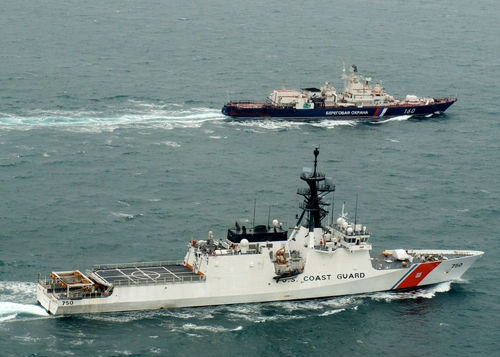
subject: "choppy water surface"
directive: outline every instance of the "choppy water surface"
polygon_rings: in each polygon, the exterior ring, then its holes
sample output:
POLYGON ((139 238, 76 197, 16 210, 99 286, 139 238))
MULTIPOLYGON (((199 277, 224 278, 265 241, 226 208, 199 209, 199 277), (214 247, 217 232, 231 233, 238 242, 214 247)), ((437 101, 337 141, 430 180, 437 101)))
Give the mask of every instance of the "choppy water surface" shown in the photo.
POLYGON ((0 354, 7 356, 114 356, 255 355, 448 356, 494 355, 498 349, 498 274, 499 188, 498 99, 496 79, 500 75, 496 28, 499 5, 491 0, 471 7, 466 1, 423 2, 393 1, 323 3, 211 1, 192 7, 172 1, 143 3, 135 1, 40 3, 21 1, 6 4, 0 15, 0 181, 3 189, 0 215, 0 354), (256 221, 266 223, 270 206, 272 216, 290 226, 299 208, 295 190, 304 184, 299 178, 303 167, 312 165, 314 146, 320 146, 319 169, 334 177, 336 216, 343 201, 352 213, 358 196, 358 218, 371 232, 375 251, 391 248, 475 249, 487 252, 460 280, 403 294, 381 293, 318 300, 79 316, 50 317, 36 304, 35 291, 38 272, 45 276, 53 270, 86 269, 95 264, 182 258, 189 239, 204 239, 210 229, 221 238, 236 220, 253 221, 253 202, 257 201, 256 221), (375 81, 381 80, 392 95, 458 96, 459 100, 443 115, 422 120, 406 117, 387 119, 378 124, 327 121, 299 123, 276 121, 238 121, 225 118, 219 112, 226 99, 263 99, 275 88, 317 86, 326 81, 341 89, 340 72, 344 60, 375 81))

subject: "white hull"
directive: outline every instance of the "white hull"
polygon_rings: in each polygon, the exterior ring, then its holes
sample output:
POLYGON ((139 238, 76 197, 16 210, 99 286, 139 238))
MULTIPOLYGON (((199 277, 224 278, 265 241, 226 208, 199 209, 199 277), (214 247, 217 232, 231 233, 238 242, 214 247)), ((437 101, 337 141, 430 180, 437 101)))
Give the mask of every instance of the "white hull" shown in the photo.
MULTIPOLYGON (((209 267, 206 271, 205 279, 191 282, 145 284, 141 285, 127 285, 115 286, 112 295, 98 298, 66 300, 58 298, 38 284, 37 299, 46 310, 53 314, 95 313, 218 305, 322 298, 381 291, 396 290, 395 286, 402 278, 411 279, 411 271, 418 269, 413 267, 385 270, 376 270, 370 263, 368 251, 350 252, 346 250, 337 250, 330 253, 311 249, 309 254, 316 256, 307 259, 315 262, 314 266, 307 266, 303 273, 292 279, 276 282, 274 268, 266 253, 243 256, 239 255, 230 256, 210 257, 209 267), (349 268, 342 268, 340 263, 348 257, 350 262, 349 268)), ((482 252, 473 252, 469 251, 460 257, 441 261, 425 278, 412 288, 448 281, 458 280, 469 267, 481 256, 482 252)), ((434 254, 453 255, 454 251, 433 251, 434 254)))
POLYGON ((236 223, 236 229, 228 231, 226 242, 214 240, 210 231, 207 240, 191 241, 183 262, 172 263, 164 262, 98 266, 84 274, 79 271, 52 272, 50 280, 38 279, 37 300, 48 311, 53 314, 95 313, 140 310, 311 299, 383 291, 399 291, 459 279, 484 252, 476 251, 436 250, 387 250, 379 254, 372 254, 372 248, 366 228, 356 222, 349 222, 343 208, 341 217, 333 224, 323 226, 322 221, 328 214, 323 196, 335 191, 335 186, 323 174, 315 172, 319 150, 315 149, 314 169, 303 173, 300 178, 308 183, 309 188, 297 190, 297 194, 304 196, 303 212, 290 236, 281 227, 278 221, 273 221, 273 227, 259 226, 248 229, 236 223), (302 219, 307 215, 307 225, 301 225, 302 219))

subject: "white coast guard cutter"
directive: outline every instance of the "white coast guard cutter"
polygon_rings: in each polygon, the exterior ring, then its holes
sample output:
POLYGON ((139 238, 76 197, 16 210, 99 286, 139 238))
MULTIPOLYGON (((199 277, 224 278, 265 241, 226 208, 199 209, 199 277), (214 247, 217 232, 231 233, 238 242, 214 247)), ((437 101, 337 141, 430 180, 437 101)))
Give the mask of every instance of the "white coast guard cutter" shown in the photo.
POLYGON ((236 223, 236 227, 229 230, 225 241, 215 239, 210 231, 206 240, 190 241, 183 261, 98 265, 84 272, 74 270, 51 273, 49 279, 39 279, 37 289, 37 301, 51 314, 93 313, 262 302, 320 298, 380 291, 410 289, 460 278, 475 261, 484 254, 480 251, 460 250, 414 250, 390 249, 374 253, 365 227, 355 222, 350 222, 344 212, 334 224, 324 224, 328 215, 328 204, 323 200, 326 195, 334 191, 335 187, 325 175, 316 171, 319 149, 315 149, 314 169, 301 175, 301 179, 308 183, 308 188, 298 190, 298 194, 304 197, 304 201, 300 206, 302 213, 290 236, 275 219, 273 227, 261 226, 246 228, 236 223))

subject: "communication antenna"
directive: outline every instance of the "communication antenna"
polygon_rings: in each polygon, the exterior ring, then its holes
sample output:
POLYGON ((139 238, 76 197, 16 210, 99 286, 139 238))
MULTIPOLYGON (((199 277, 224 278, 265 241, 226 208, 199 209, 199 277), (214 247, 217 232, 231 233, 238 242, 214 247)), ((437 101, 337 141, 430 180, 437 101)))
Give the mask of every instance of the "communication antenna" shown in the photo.
POLYGON ((254 207, 253 222, 253 227, 255 227, 255 220, 256 204, 256 197, 254 200, 254 207))
POLYGON ((354 222, 356 228, 357 218, 357 213, 358 197, 358 193, 356 196, 356 200, 355 215, 355 220, 354 222))
POLYGON ((334 208, 335 196, 335 192, 333 192, 332 204, 331 215, 331 226, 332 224, 332 227, 335 222, 334 221, 334 208))
POLYGON ((270 228, 270 215, 271 207, 273 206, 269 206, 268 221, 268 231, 270 228))

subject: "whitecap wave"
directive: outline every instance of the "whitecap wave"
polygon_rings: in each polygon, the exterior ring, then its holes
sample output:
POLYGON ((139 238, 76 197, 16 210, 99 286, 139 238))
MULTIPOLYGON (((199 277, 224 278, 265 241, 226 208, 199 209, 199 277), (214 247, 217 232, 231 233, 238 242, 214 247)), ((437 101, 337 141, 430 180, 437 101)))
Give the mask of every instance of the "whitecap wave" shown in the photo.
POLYGON ((87 314, 77 315, 77 318, 81 318, 87 320, 97 321, 101 321, 115 323, 128 323, 145 319, 152 317, 156 311, 132 311, 130 312, 107 313, 101 314, 87 314))
POLYGON ((344 311, 347 309, 336 309, 332 310, 326 311, 319 315, 322 316, 327 316, 339 313, 344 311))
POLYGON ((180 147, 181 145, 176 142, 170 141, 167 141, 163 142, 164 145, 172 147, 180 147))
POLYGON ((399 116, 388 118, 384 120, 380 120, 369 122, 372 124, 382 124, 397 121, 406 121, 412 117, 411 115, 403 115, 399 116))
MULTIPOLYGON (((187 323, 182 326, 181 329, 185 331, 191 331, 189 330, 200 331, 206 331, 218 333, 223 332, 238 331, 242 329, 242 326, 238 326, 234 328, 228 328, 220 326, 206 325, 197 325, 193 323, 187 323)), ((178 328, 174 328, 173 330, 178 330, 178 328)))
POLYGON ((132 219, 134 218, 134 215, 126 213, 118 212, 110 212, 111 214, 112 215, 119 218, 132 219))
POLYGON ((189 320, 193 319, 200 320, 211 319, 215 316, 212 315, 213 311, 220 307, 204 307, 200 308, 189 308, 171 309, 149 310, 145 310, 125 312, 98 314, 86 314, 78 316, 85 319, 111 322, 116 323, 126 323, 156 317, 167 318, 171 318, 172 321, 177 319, 182 320, 189 320))
POLYGON ((317 127, 329 129, 334 128, 338 126, 353 126, 357 125, 360 121, 352 120, 320 120, 322 121, 308 123, 311 125, 317 127))
POLYGON ((304 125, 306 123, 281 120, 261 119, 257 119, 253 120, 249 119, 250 120, 232 120, 228 122, 228 125, 244 128, 244 129, 259 133, 259 129, 264 129, 264 131, 278 131, 298 128, 304 125))
POLYGON ((247 315, 243 314, 229 313, 227 316, 234 321, 240 320, 244 320, 255 323, 277 322, 278 321, 287 321, 304 319, 307 317, 303 315, 294 314, 296 315, 290 314, 278 314, 276 313, 271 315, 257 314, 249 314, 247 315))
POLYGON ((289 312, 312 311, 312 312, 326 309, 337 308, 349 308, 359 303, 358 297, 354 295, 352 296, 335 297, 324 299, 319 299, 294 301, 271 303, 269 305, 275 306, 288 311, 289 312))

